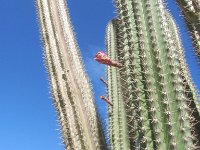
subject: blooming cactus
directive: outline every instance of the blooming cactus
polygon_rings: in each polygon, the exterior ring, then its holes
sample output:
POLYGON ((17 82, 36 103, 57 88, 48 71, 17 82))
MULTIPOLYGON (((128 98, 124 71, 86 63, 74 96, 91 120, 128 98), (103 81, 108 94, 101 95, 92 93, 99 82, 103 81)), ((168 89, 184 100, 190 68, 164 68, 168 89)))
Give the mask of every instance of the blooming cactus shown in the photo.
POLYGON ((116 67, 120 67, 118 68, 122 67, 122 64, 115 61, 114 61, 104 53, 101 51, 99 51, 95 56, 95 58, 94 59, 100 63, 103 64, 116 67))

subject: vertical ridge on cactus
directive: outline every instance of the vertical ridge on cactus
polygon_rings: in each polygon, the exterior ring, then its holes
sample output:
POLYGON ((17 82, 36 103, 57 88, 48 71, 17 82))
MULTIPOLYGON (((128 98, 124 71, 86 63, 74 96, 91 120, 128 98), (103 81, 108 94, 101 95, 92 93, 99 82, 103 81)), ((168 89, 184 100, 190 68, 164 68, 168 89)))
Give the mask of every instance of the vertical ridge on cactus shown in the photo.
POLYGON ((94 150, 101 149, 105 149, 105 146, 103 142, 103 138, 99 131, 101 130, 99 126, 99 122, 96 111, 89 81, 84 70, 78 47, 76 42, 68 12, 65 0, 38 0, 36 1, 38 13, 40 21, 41 29, 43 39, 44 49, 45 58, 50 80, 51 88, 55 106, 57 111, 63 137, 63 141, 66 146, 66 149, 83 150, 88 150, 89 149, 94 150))

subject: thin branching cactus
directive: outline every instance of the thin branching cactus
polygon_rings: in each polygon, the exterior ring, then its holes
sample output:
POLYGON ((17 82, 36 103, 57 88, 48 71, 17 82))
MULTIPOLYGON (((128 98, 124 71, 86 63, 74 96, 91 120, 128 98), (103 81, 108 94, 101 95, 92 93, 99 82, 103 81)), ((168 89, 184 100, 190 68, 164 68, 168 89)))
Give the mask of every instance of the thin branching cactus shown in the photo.
POLYGON ((104 139, 101 133, 101 128, 99 127, 99 123, 94 102, 90 84, 85 72, 84 69, 77 44, 72 27, 70 19, 69 14, 65 0, 36 0, 38 14, 40 22, 42 38, 44 46, 44 55, 46 62, 46 67, 48 71, 51 88, 55 107, 57 111, 64 143, 66 147, 65 149, 72 150, 95 150, 106 149, 104 143, 104 139))
POLYGON ((108 83, 108 89, 109 99, 114 106, 109 106, 109 127, 111 150, 125 150, 129 149, 138 150, 146 149, 151 150, 191 150, 200 149, 200 135, 199 131, 200 123, 200 108, 197 93, 190 77, 185 60, 183 50, 179 36, 178 30, 174 21, 165 8, 162 0, 115 0, 116 6, 118 10, 118 17, 109 23, 107 29, 106 39, 108 56, 124 65, 119 69, 117 68, 107 67, 108 83))
POLYGON ((196 51, 196 55, 197 53, 198 58, 200 58, 200 1, 198 0, 176 0, 179 5, 181 9, 186 22, 188 28, 191 34, 191 35, 193 42, 194 48, 196 51))

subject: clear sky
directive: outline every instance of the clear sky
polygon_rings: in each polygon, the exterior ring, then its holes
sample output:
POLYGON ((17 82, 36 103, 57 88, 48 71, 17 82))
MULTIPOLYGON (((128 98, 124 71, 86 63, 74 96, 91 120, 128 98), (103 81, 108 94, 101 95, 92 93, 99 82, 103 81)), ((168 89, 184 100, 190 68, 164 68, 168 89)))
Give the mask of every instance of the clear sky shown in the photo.
MULTIPOLYGON (((63 146, 61 143, 58 123, 54 109, 52 105, 52 101, 50 97, 47 76, 44 66, 42 47, 36 15, 35 4, 34 0, 0 0, 0 17, 1 21, 0 26, 0 99, 0 150, 64 150, 63 146)), ((86 69, 91 79, 93 86, 97 104, 101 113, 106 112, 106 106, 99 98, 100 94, 105 94, 105 90, 104 86, 99 80, 99 76, 105 76, 104 66, 92 61, 95 54, 99 49, 104 50, 105 48, 105 42, 104 38, 106 25, 109 20, 116 15, 115 11, 113 7, 112 0, 68 0, 72 20, 76 32, 77 38, 83 57, 86 69)), ((200 90, 200 79, 198 79, 200 72, 194 57, 193 55, 191 42, 187 36, 187 32, 174 4, 173 0, 168 0, 171 11, 175 16, 181 28, 181 33, 186 51, 187 60, 194 80, 200 90)))

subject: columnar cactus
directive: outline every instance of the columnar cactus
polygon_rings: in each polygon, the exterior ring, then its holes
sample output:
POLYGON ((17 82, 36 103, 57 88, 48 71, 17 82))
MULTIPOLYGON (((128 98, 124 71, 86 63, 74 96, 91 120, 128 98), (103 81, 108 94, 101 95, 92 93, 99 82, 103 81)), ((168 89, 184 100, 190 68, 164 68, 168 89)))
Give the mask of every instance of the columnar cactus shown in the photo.
POLYGON ((187 65, 184 59, 185 57, 184 55, 182 46, 179 35, 178 30, 172 17, 168 14, 167 15, 167 16, 169 20, 169 24, 173 27, 171 31, 172 36, 175 37, 174 40, 176 44, 178 53, 179 53, 179 60, 182 68, 181 69, 181 76, 184 83, 184 87, 186 96, 188 100, 187 103, 190 108, 190 112, 191 114, 195 119, 192 120, 192 121, 194 125, 193 129, 194 129, 196 136, 198 140, 194 141, 198 144, 196 145, 200 145, 200 126, 199 119, 200 121, 200 116, 198 115, 200 111, 199 102, 200 102, 198 98, 197 92, 191 80, 191 78, 188 69, 187 65))
MULTIPOLYGON (((117 19, 113 20, 108 24, 106 38, 107 51, 110 58, 119 62, 120 67, 118 68, 111 66, 107 67, 108 86, 109 109, 109 131, 111 150, 147 149, 152 150, 175 150, 197 149, 200 144, 200 108, 197 93, 191 79, 185 60, 182 46, 177 27, 173 19, 164 7, 162 0, 115 0, 118 11, 117 19)), ((55 107, 57 111, 66 150, 105 150, 106 146, 97 115, 90 84, 83 66, 79 50, 74 34, 65 0, 36 0, 37 7, 44 47, 44 54, 47 68, 55 107)), ((189 29, 193 32, 194 42, 198 52, 199 21, 199 13, 193 14, 187 10, 199 12, 199 1, 185 2, 178 1, 184 6, 196 3, 196 6, 190 7, 186 7, 187 11, 184 11, 186 18, 190 18, 188 22, 189 29)))
POLYGON ((84 70, 79 50, 73 31, 68 11, 65 0, 38 0, 36 1, 41 30, 42 38, 44 46, 44 55, 49 76, 54 104, 58 114, 60 124, 63 137, 63 141, 66 146, 66 149, 71 150, 95 150, 106 149, 104 144, 103 137, 101 133, 101 129, 99 126, 98 119, 96 111, 89 81, 84 70))
MULTIPOLYGON (((128 136, 127 137, 129 130, 128 132, 127 117, 126 119, 125 105, 123 95, 123 91, 121 87, 121 82, 122 82, 119 77, 119 70, 115 68, 117 67, 112 67, 108 66, 107 69, 108 84, 108 88, 109 100, 112 100, 112 106, 109 107, 109 134, 111 145, 111 149, 121 150, 126 149, 130 149, 130 144, 128 136)), ((118 60, 118 51, 116 50, 117 46, 116 37, 116 31, 114 24, 110 23, 108 26, 107 31, 107 38, 106 36, 107 42, 107 51, 109 56, 113 59, 118 60)))
POLYGON ((194 46, 195 49, 198 57, 200 58, 200 1, 198 0, 176 0, 180 7, 184 16, 187 26, 191 34, 194 46))
POLYGON ((114 106, 109 106, 109 126, 111 149, 146 149, 171 150, 176 149, 178 150, 195 149, 200 145, 199 141, 200 132, 199 134, 200 109, 196 91, 190 78, 184 59, 183 51, 179 37, 177 28, 172 18, 164 7, 162 0, 115 0, 118 11, 118 18, 110 22, 107 29, 106 39, 108 55, 113 59, 117 60, 124 65, 119 69, 107 67, 108 83, 108 89, 109 99, 114 106))

